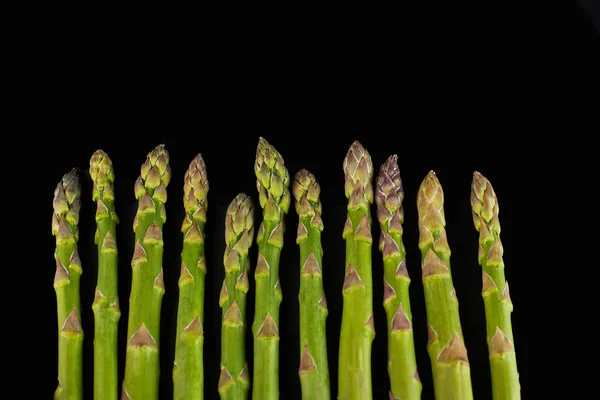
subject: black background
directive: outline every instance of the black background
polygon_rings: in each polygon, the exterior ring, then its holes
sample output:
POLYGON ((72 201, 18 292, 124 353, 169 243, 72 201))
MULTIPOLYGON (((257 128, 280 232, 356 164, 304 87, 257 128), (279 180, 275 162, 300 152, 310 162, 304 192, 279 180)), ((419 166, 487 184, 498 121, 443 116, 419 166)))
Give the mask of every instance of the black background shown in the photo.
MULTIPOLYGON (((345 244, 341 236, 347 205, 343 190, 342 161, 352 141, 358 139, 371 154, 376 171, 390 154, 397 153, 405 192, 404 243, 406 247, 417 361, 425 399, 433 399, 431 372, 426 346, 426 317, 419 261, 416 192, 427 172, 434 169, 444 189, 448 239, 452 251, 451 264, 469 356, 475 399, 491 398, 480 268, 477 262, 477 233, 472 223, 469 196, 472 173, 477 169, 491 181, 499 199, 506 274, 514 304, 513 327, 523 398, 533 398, 541 388, 532 382, 545 359, 533 357, 533 347, 539 343, 539 298, 534 297, 540 282, 534 267, 543 263, 540 254, 530 249, 532 224, 542 233, 537 214, 532 217, 528 185, 542 175, 560 179, 563 157, 570 152, 566 137, 581 131, 573 123, 588 113, 586 106, 567 116, 567 107, 589 89, 592 75, 585 74, 599 42, 590 17, 572 3, 562 8, 480 6, 478 16, 457 10, 436 18, 422 12, 417 30, 401 33, 400 45, 382 31, 342 41, 342 32, 335 32, 313 49, 303 48, 313 57, 301 57, 286 49, 286 43, 256 49, 252 57, 241 51, 233 63, 198 51, 194 54, 170 50, 171 43, 156 43, 168 56, 160 60, 152 56, 153 46, 140 50, 135 41, 111 50, 102 48, 110 57, 99 55, 97 48, 82 40, 68 44, 39 36, 34 63, 25 67, 30 84, 17 96, 28 106, 14 138, 28 141, 16 150, 27 186, 21 193, 48 222, 34 227, 38 251, 34 301, 43 303, 36 317, 42 321, 31 334, 43 355, 36 359, 37 385, 44 398, 50 398, 57 384, 56 305, 52 285, 54 240, 50 231, 52 193, 61 176, 75 166, 80 168, 83 188, 79 247, 84 269, 81 291, 84 340, 84 373, 85 399, 92 397, 93 314, 91 308, 96 279, 97 256, 93 238, 95 224, 88 165, 91 154, 100 147, 112 157, 116 175, 116 209, 122 223, 118 226, 120 319, 119 382, 123 376, 133 243, 132 220, 137 207, 132 188, 148 150, 163 142, 170 153, 173 176, 168 191, 164 262, 166 292, 161 315, 161 398, 171 399, 177 298, 180 266, 183 176, 191 159, 200 151, 206 162, 210 184, 206 243, 207 267, 205 321, 205 398, 217 398, 220 352, 220 317, 218 294, 223 276, 224 214, 227 206, 238 192, 250 194, 258 205, 253 166, 258 136, 264 136, 280 151, 292 176, 302 167, 314 173, 322 187, 324 234, 324 283, 328 301, 327 335, 332 397, 337 393, 337 361, 342 302, 345 244), (275 56, 275 63, 261 63, 261 55, 275 56), (563 135, 558 142, 548 135, 555 129, 563 135), (210 60, 210 74, 200 69, 210 60), (35 181, 35 196, 31 196, 31 181, 35 181), (547 155, 552 162, 539 161, 547 155)), ((280 267, 283 300, 280 312, 280 398, 300 399, 298 325, 299 253, 295 242, 296 212, 290 209, 280 267)), ((377 335, 373 343, 372 375, 374 399, 387 399, 386 328, 382 297, 382 264, 380 252, 373 246, 374 317, 377 335)), ((254 287, 251 279, 248 308, 249 324, 253 315, 254 287)), ((248 330, 247 360, 252 360, 252 339, 248 330)), ((379 225, 374 218, 373 237, 379 236, 379 225)), ((366 33, 366 24, 350 25, 366 33)), ((256 245, 250 250, 255 267, 256 245)), ((546 192, 556 194, 556 187, 547 186, 546 192)), ((220 55, 235 56, 222 49, 220 55)))

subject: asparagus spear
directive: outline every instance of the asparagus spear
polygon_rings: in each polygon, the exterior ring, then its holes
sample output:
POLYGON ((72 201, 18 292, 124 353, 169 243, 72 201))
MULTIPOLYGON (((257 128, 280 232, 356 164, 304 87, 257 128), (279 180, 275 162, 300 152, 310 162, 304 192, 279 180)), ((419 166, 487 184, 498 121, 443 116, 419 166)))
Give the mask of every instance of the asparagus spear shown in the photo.
POLYGON ((510 314, 513 308, 509 293, 509 288, 504 275, 503 249, 500 237, 499 207, 495 192, 490 182, 478 172, 474 172, 471 190, 471 203, 475 228, 480 233, 478 261, 482 267, 483 283, 482 295, 484 300, 487 326, 487 338, 492 379, 493 398, 498 400, 503 399, 520 399, 520 386, 513 340, 512 327, 510 314))
POLYGON ((246 312, 246 296, 249 286, 248 276, 250 268, 250 262, 248 254, 254 235, 254 206, 251 198, 241 192, 230 204, 227 210, 225 222, 225 235, 226 247, 224 255, 225 277, 218 302, 222 308, 221 358, 221 370, 218 388, 221 400, 232 400, 247 399, 250 383, 245 354, 246 312))
POLYGON ((417 205, 419 220, 419 246, 422 256, 422 272, 428 324, 428 350, 432 367, 435 396, 437 400, 450 399, 473 399, 469 363, 460 323, 458 302, 452 280, 450 269, 450 252, 445 229, 445 219, 443 206, 444 198, 441 184, 432 170, 426 177, 419 188, 417 199, 417 205))
POLYGON ((347 219, 343 231, 343 237, 346 241, 346 265, 343 289, 343 309, 340 341, 338 379, 339 399, 360 399, 364 400, 372 398, 371 362, 371 346, 375 335, 373 319, 372 278, 372 261, 371 257, 372 243, 370 205, 373 201, 373 188, 372 184, 373 168, 371 157, 359 142, 355 141, 351 146, 344 160, 343 167, 345 175, 345 196, 349 198, 347 219))
POLYGON ((254 337, 254 378, 252 398, 264 400, 279 398, 279 308, 282 299, 282 295, 278 275, 280 254, 283 246, 284 230, 284 218, 289 209, 290 201, 289 185, 290 179, 282 157, 273 146, 261 137, 257 147, 255 166, 255 171, 260 204, 263 209, 263 221, 259 227, 256 238, 259 252, 255 273, 256 288, 255 311, 255 317, 252 328, 254 337))
POLYGON ((96 219, 97 227, 95 241, 98 247, 98 279, 92 308, 94 313, 94 400, 116 400, 118 396, 117 334, 120 311, 117 289, 118 269, 118 257, 116 241, 116 226, 119 221, 114 209, 114 175, 112 162, 106 153, 98 149, 91 157, 89 170, 93 183, 92 199, 97 203, 96 219))
POLYGON ((203 330, 204 292, 206 269, 204 254, 204 228, 206 221, 208 185, 205 163, 200 153, 191 162, 184 176, 184 206, 186 213, 181 229, 184 235, 181 271, 179 282, 179 297, 175 357, 173 372, 174 390, 174 399, 202 399, 204 395, 203 350, 203 330))
POLYGON ((128 325, 125 376, 123 386, 122 399, 149 400, 158 399, 160 313, 164 289, 162 263, 163 246, 162 227, 166 219, 165 204, 167 200, 167 188, 171 175, 168 153, 164 145, 159 145, 149 153, 146 160, 141 167, 141 174, 134 185, 135 195, 138 200, 138 209, 133 224, 135 235, 135 246, 132 261, 132 282, 128 325))
POLYGON ((404 212, 402 205, 404 194, 400 173, 397 162, 397 155, 393 154, 380 168, 377 182, 375 198, 377 206, 377 214, 381 229, 381 237, 378 248, 383 252, 384 272, 384 296, 383 303, 387 314, 388 336, 388 370, 391 386, 390 399, 420 399, 422 386, 418 375, 415 354, 409 291, 410 280, 406 266, 406 251, 402 241, 404 212))
POLYGON ((76 169, 74 169, 63 177, 54 191, 52 224, 52 232, 56 239, 56 248, 55 252, 56 268, 54 286, 57 298, 57 304, 59 349, 58 376, 59 383, 54 395, 57 400, 73 400, 82 399, 83 394, 82 383, 82 355, 83 333, 80 317, 80 302, 79 285, 82 269, 77 247, 81 189, 76 169))
POLYGON ((324 227, 321 217, 322 207, 319 199, 320 187, 314 175, 302 168, 296 175, 293 184, 293 193, 296 201, 295 208, 299 217, 299 221, 296 240, 300 248, 300 264, 301 268, 299 300, 300 304, 300 362, 299 373, 303 399, 330 399, 330 390, 326 338, 326 318, 328 313, 326 299, 323 288, 322 273, 322 256, 321 233, 324 227))

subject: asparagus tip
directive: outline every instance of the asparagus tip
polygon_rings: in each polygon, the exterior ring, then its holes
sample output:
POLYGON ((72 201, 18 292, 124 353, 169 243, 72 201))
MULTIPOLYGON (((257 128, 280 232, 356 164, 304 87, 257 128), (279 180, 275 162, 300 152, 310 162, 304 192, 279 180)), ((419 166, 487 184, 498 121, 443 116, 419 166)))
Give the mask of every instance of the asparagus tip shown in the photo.
POLYGON ((106 152, 101 149, 97 149, 92 155, 90 159, 90 165, 89 170, 90 176, 94 184, 96 190, 104 188, 110 183, 114 182, 114 177, 112 161, 106 152))
POLYGON ((367 202, 372 204, 373 198, 373 187, 371 181, 373 177, 373 166, 371 157, 369 153, 358 141, 354 141, 350 147, 344 159, 343 166, 345 177, 345 193, 346 197, 350 198, 354 206, 367 202), (362 197, 354 194, 355 200, 351 199, 351 195, 359 188, 364 193, 362 197))

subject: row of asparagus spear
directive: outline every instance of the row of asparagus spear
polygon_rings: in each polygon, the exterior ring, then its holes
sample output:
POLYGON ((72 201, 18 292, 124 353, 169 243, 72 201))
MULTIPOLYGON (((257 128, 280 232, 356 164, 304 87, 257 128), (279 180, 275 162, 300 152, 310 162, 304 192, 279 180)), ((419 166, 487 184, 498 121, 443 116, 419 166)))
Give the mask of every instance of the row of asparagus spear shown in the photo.
MULTIPOLYGON (((220 375, 218 389, 221 399, 277 399, 279 395, 279 307, 283 297, 279 277, 280 254, 284 244, 285 218, 292 202, 299 217, 296 240, 300 253, 300 363, 298 372, 304 399, 330 399, 326 335, 327 302, 322 284, 323 262, 320 187, 314 175, 302 168, 292 182, 280 152, 260 137, 254 166, 263 221, 255 230, 253 198, 240 192, 228 207, 225 218, 224 278, 219 298, 222 314, 220 375), (252 379, 245 356, 246 300, 252 275, 255 281, 255 313, 252 325, 254 352, 252 379), (253 274, 248 251, 255 239, 259 251, 253 274)), ((390 156, 381 167, 373 188, 373 165, 369 153, 358 141, 352 144, 343 162, 348 208, 342 237, 347 241, 338 373, 338 399, 372 399, 371 348, 375 333, 373 322, 371 204, 375 201, 381 235, 378 244, 384 262, 383 303, 387 316, 389 399, 419 399, 422 389, 416 363, 409 292, 410 279, 406 265, 403 240, 404 194, 396 155, 390 156)), ((167 188, 171 177, 168 152, 163 144, 149 152, 133 189, 139 205, 132 225, 135 234, 124 379, 120 399, 158 399, 160 311, 164 290, 162 262, 164 244, 162 230, 166 217, 167 188)), ((419 242, 428 327, 427 349, 430 357, 436 399, 472 399, 469 362, 460 322, 457 296, 452 281, 449 247, 445 230, 444 201, 441 184, 432 170, 423 181, 417 195, 419 242)), ((203 328, 205 276, 207 272, 204 242, 209 187, 204 159, 199 153, 191 162, 184 178, 184 216, 175 357, 172 373, 175 399, 204 399, 203 328)), ((504 277, 497 198, 489 181, 475 171, 471 189, 471 202, 474 225, 480 235, 478 260, 482 268, 482 295, 484 300, 493 395, 494 399, 519 399, 520 394, 510 315, 512 308, 508 285, 504 277)), ((94 400, 118 399, 117 335, 120 312, 117 290, 118 262, 113 164, 107 154, 99 149, 91 158, 89 171, 93 182, 92 197, 97 206, 95 239, 98 249, 98 280, 93 304, 94 320, 94 400)), ((57 399, 82 399, 82 354, 83 332, 80 319, 79 284, 82 268, 77 248, 81 189, 76 170, 72 170, 59 182, 54 193, 52 231, 56 238, 56 273, 54 283, 57 298, 59 350, 57 399)))

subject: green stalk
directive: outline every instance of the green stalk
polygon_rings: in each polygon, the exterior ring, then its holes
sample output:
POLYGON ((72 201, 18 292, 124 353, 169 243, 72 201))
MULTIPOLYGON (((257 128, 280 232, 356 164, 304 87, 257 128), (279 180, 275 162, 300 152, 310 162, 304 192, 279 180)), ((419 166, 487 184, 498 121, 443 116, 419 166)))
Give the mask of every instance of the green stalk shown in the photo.
POLYGON ((322 207, 319 199, 320 187, 314 175, 302 168, 296 175, 293 184, 293 193, 296 201, 295 207, 299 217, 298 232, 296 240, 300 248, 300 264, 301 268, 299 297, 300 309, 300 366, 298 371, 301 383, 303 399, 330 399, 330 388, 326 340, 326 319, 328 312, 325 294, 323 289, 322 272, 322 256, 321 233, 324 228, 321 217, 322 207))
POLYGON ((343 231, 343 237, 346 241, 346 259, 345 278, 343 288, 343 308, 340 341, 338 378, 338 399, 356 399, 367 400, 372 398, 371 360, 372 342, 375 336, 373 319, 372 264, 371 254, 372 244, 370 205, 373 201, 373 188, 372 183, 373 167, 370 155, 359 142, 355 141, 350 148, 344 160, 345 186, 345 196, 349 198, 347 219, 343 231))
POLYGON ((256 290, 255 309, 255 317, 252 328, 254 337, 254 376, 252 398, 264 400, 279 398, 279 308, 282 298, 282 294, 279 281, 279 264, 280 254, 283 246, 284 230, 284 218, 289 208, 290 200, 289 185, 290 181, 288 172, 284 164, 284 160, 274 147, 261 137, 256 151, 255 171, 260 204, 263 209, 263 221, 259 227, 257 234, 257 241, 259 253, 255 273, 256 290))
POLYGON ((478 261, 482 267, 483 284, 482 295, 484 300, 487 331, 487 338, 491 371, 493 396, 494 400, 515 399, 521 399, 520 388, 510 313, 514 310, 509 293, 509 288, 504 275, 503 249, 500 237, 499 206, 495 192, 490 182, 478 172, 474 172, 471 190, 471 203, 475 228, 480 233, 478 261))
POLYGON ((96 219, 97 227, 95 241, 98 247, 98 278, 93 306, 94 316, 94 400, 116 400, 118 396, 117 334, 120 311, 117 289, 118 269, 118 257, 116 241, 116 226, 119 221, 114 209, 114 175, 112 163, 107 154, 101 150, 97 150, 91 157, 89 170, 93 183, 92 199, 97 203, 96 219))
POLYGON ((57 400, 78 400, 83 398, 82 377, 82 347, 84 334, 81 326, 80 313, 80 300, 79 285, 82 268, 77 248, 81 189, 76 169, 74 169, 63 177, 54 191, 52 224, 52 232, 56 239, 56 248, 55 252, 56 268, 54 286, 57 298, 58 334, 58 386, 53 397, 57 400))
POLYGON ((247 399, 250 386, 248 368, 245 355, 246 312, 246 297, 249 287, 248 277, 250 269, 250 263, 248 252, 254 238, 254 207, 251 198, 241 192, 230 204, 227 210, 225 222, 225 237, 226 247, 224 255, 225 276, 220 295, 219 304, 222 309, 221 351, 221 369, 218 389, 221 400, 234 400, 247 399))
POLYGON ((162 144, 149 153, 141 168, 141 174, 135 184, 135 195, 139 203, 133 226, 135 234, 135 246, 132 261, 132 281, 128 327, 128 340, 126 354, 125 377, 123 385, 122 399, 149 400, 158 399, 160 317, 162 300, 164 289, 162 262, 163 246, 162 227, 166 219, 165 204, 167 200, 167 188, 171 175, 168 152, 162 144))
POLYGON ((445 230, 444 197, 441 184, 432 170, 420 185, 417 200, 419 223, 419 245, 422 255, 422 272, 428 324, 428 350, 432 367, 435 396, 437 400, 450 399, 454 400, 473 399, 471 384, 470 368, 459 316, 459 308, 450 270, 450 251, 445 230))
POLYGON ((174 399, 204 399, 203 346, 203 324, 206 265, 204 255, 204 227, 206 222, 208 185, 205 163, 200 153, 191 162, 184 176, 184 206, 186 213, 181 229, 184 234, 181 271, 179 282, 179 297, 175 354, 175 361, 173 371, 174 393, 174 399))
POLYGON ((391 386, 390 399, 420 399, 422 388, 417 369, 415 353, 409 290, 410 280, 406 266, 406 251, 402 241, 404 212, 402 205, 404 194, 400 173, 397 162, 397 155, 391 155, 381 167, 377 179, 376 194, 377 214, 381 229, 381 237, 378 248, 383 252, 384 274, 384 296, 383 303, 387 315, 388 337, 388 371, 391 386))

